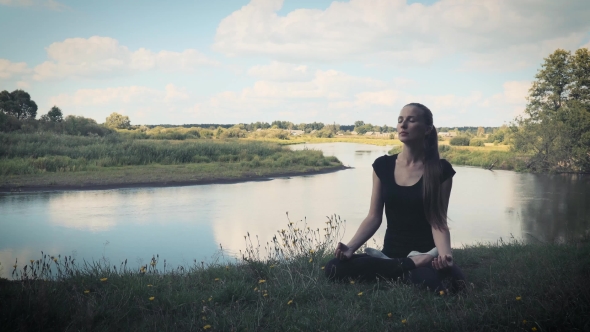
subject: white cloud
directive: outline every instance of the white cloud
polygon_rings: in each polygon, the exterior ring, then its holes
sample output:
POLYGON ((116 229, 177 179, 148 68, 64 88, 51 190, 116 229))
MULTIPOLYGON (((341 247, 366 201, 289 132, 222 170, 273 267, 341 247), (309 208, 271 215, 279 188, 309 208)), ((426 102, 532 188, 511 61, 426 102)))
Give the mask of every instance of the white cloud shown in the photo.
POLYGON ((277 117, 294 122, 338 121, 342 124, 349 124, 356 120, 362 119, 367 122, 394 125, 395 117, 403 105, 413 102, 419 102, 428 106, 432 111, 438 126, 473 125, 499 125, 519 114, 525 108, 530 81, 508 81, 503 84, 501 94, 485 94, 480 91, 470 91, 463 95, 449 94, 414 94, 408 92, 407 85, 419 83, 402 78, 395 78, 389 81, 383 81, 370 78, 353 76, 333 70, 322 71, 318 69, 312 79, 300 82, 258 81, 251 86, 238 91, 227 91, 214 95, 209 101, 199 105, 199 114, 213 122, 266 121, 277 117))
POLYGON ((274 81, 302 81, 309 80, 313 75, 313 74, 306 65, 297 65, 274 61, 267 65, 259 65, 252 67, 248 70, 248 74, 263 80, 274 81))
POLYGON ((130 116, 133 123, 183 123, 191 120, 196 111, 194 107, 194 101, 187 89, 169 83, 162 90, 143 86, 129 86, 95 89, 80 89, 70 94, 61 94, 49 98, 47 105, 58 105, 64 113, 80 115, 94 119, 101 123, 111 112, 116 112, 130 116))
POLYGON ((529 94, 529 90, 532 84, 532 81, 508 81, 503 84, 503 92, 495 95, 482 102, 482 106, 489 107, 493 105, 501 105, 503 113, 512 119, 516 116, 523 114, 527 103, 526 98, 529 94))
POLYGON ((49 60, 35 67, 34 80, 40 80, 59 79, 76 77, 92 78, 109 77, 128 74, 134 72, 151 70, 155 69, 165 71, 190 71, 202 66, 219 64, 196 50, 188 49, 182 52, 161 51, 157 53, 141 48, 133 52, 126 47, 119 44, 117 40, 107 37, 94 36, 87 39, 81 38, 72 38, 52 44, 46 48, 49 60))
POLYGON ((30 72, 30 70, 25 62, 21 62, 15 63, 10 61, 6 59, 0 59, 0 80, 8 80, 14 77, 23 75, 30 72))
POLYGON ((30 87, 30 83, 26 81, 18 81, 17 84, 17 88, 21 89, 25 89, 30 87))
MULTIPOLYGON (((467 0, 441 0, 430 6, 418 4, 407 4, 405 0, 351 0, 347 2, 334 2, 325 10, 297 9, 282 17, 276 13, 282 6, 283 0, 253 0, 221 21, 218 27, 213 48, 229 56, 256 55, 265 55, 278 60, 290 62, 315 61, 342 61, 357 60, 384 62, 396 64, 416 64, 427 63, 446 55, 467 55, 470 68, 488 66, 491 60, 506 55, 518 55, 516 67, 538 64, 540 51, 546 57, 544 46, 570 48, 579 45, 590 27, 590 7, 585 0, 575 0, 564 3, 557 3, 552 0, 537 1, 533 3, 504 0, 484 0, 475 2, 467 0)), ((493 64, 511 64, 511 58, 503 58, 493 64)))
POLYGON ((12 6, 29 7, 42 7, 47 8, 51 10, 60 11, 67 9, 68 7, 61 3, 57 1, 53 0, 0 0, 0 5, 12 6))

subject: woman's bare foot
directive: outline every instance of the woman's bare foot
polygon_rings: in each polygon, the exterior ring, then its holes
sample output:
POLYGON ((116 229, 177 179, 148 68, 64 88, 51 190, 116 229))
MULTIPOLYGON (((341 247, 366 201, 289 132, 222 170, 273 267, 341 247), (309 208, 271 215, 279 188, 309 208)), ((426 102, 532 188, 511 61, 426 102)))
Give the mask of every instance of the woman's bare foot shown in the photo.
POLYGON ((409 257, 414 263, 417 268, 419 267, 428 266, 433 261, 434 257, 430 255, 426 254, 422 254, 424 255, 420 255, 409 257))

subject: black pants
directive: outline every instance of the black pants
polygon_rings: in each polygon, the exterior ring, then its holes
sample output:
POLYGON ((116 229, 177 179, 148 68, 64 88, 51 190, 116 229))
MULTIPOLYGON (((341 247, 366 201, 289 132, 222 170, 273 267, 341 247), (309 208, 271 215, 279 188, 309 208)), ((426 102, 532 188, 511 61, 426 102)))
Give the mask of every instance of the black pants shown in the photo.
POLYGON ((366 254, 355 254, 348 260, 340 260, 335 258, 328 262, 325 267, 325 273, 328 278, 335 281, 344 280, 373 281, 377 278, 399 280, 421 286, 435 292, 442 290, 448 290, 455 292, 462 289, 465 284, 465 278, 459 267, 455 264, 451 267, 446 268, 441 270, 437 270, 430 266, 417 268, 414 263, 410 258, 401 258, 385 259, 373 257, 366 254))

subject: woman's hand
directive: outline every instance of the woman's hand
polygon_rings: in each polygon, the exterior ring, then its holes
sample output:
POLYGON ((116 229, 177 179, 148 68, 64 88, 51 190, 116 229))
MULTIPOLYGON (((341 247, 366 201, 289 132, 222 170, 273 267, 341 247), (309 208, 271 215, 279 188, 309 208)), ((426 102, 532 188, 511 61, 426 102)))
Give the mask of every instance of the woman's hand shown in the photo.
POLYGON ((339 242, 335 251, 335 257, 341 260, 346 260, 351 258, 354 252, 351 248, 344 244, 340 242, 339 242))
POLYGON ((453 266, 454 263, 452 255, 447 255, 435 257, 432 262, 432 266, 437 270, 440 270, 449 267, 453 266))

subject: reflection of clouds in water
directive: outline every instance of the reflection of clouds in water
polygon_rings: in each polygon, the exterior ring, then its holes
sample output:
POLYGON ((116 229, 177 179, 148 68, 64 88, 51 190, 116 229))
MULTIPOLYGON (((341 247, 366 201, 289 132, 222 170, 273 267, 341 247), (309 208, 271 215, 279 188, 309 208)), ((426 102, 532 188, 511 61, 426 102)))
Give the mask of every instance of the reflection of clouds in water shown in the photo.
POLYGON ((48 207, 49 219, 52 224, 64 227, 97 232, 109 230, 116 225, 116 218, 114 214, 120 205, 121 195, 116 191, 90 191, 86 192, 69 192, 54 196, 49 201, 48 207))
POLYGON ((143 226, 150 225, 165 225, 170 223, 168 215, 181 215, 184 211, 189 212, 182 218, 176 218, 173 223, 186 222, 192 222, 194 218, 191 209, 195 204, 193 196, 185 192, 189 187, 177 188, 137 189, 129 189, 98 191, 66 192, 49 198, 48 209, 50 222, 54 225, 64 227, 95 232, 101 232, 112 230, 119 222, 132 223, 143 226))
POLYGON ((458 248, 464 243, 471 244, 477 241, 490 241, 495 243, 500 237, 507 238, 512 234, 517 238, 521 236, 519 220, 512 215, 506 213, 507 208, 515 208, 521 205, 514 197, 515 184, 519 174, 507 171, 487 171, 477 168, 453 166, 457 173, 453 178, 453 187, 449 207, 449 212, 452 246, 458 248))
MULTIPOLYGON (((305 221, 312 230, 320 229, 323 237, 323 229, 328 216, 339 214, 342 220, 347 220, 346 233, 341 240, 345 243, 349 241, 368 212, 370 203, 372 162, 386 151, 384 147, 368 147, 374 150, 357 161, 355 169, 325 174, 287 179, 278 179, 262 183, 245 183, 232 185, 232 197, 240 197, 231 201, 231 208, 211 207, 215 212, 212 223, 216 241, 235 255, 239 255, 239 249, 243 252, 246 248, 244 237, 249 232, 254 246, 258 245, 254 236, 258 235, 263 256, 267 240, 274 247, 270 242, 280 229, 287 229, 288 220, 285 212, 289 211, 289 220, 295 223, 294 227, 303 229, 305 221)), ((381 247, 386 226, 385 221, 374 237, 381 247)), ((335 143, 331 148, 335 150, 342 147, 335 143)), ((374 245, 372 240, 369 240, 370 247, 374 245)), ((350 146, 343 145, 344 148, 350 149, 350 146)))

